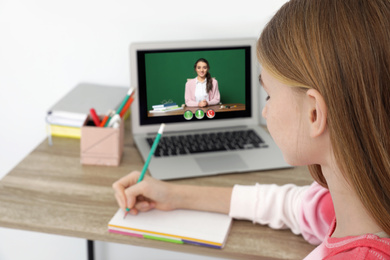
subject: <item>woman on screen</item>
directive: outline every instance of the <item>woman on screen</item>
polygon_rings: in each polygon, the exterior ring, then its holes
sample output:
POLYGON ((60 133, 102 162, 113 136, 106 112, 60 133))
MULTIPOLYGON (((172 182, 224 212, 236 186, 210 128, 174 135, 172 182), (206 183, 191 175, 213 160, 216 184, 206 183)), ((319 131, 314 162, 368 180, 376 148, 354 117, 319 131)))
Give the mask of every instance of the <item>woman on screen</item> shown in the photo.
POLYGON ((216 79, 211 77, 209 70, 210 69, 208 61, 203 58, 201 58, 195 62, 194 68, 198 76, 193 79, 188 80, 185 86, 185 100, 186 106, 193 107, 206 107, 206 106, 219 104, 220 100, 220 95, 218 87, 218 83, 216 79))

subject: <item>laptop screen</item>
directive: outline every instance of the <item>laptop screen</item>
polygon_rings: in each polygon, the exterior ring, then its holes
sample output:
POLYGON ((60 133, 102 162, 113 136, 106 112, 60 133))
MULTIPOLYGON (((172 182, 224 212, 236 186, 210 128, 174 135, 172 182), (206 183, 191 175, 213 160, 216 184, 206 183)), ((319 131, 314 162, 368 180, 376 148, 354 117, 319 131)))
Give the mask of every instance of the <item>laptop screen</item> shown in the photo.
POLYGON ((196 122, 235 118, 247 118, 252 116, 251 88, 252 90, 251 46, 243 44, 238 46, 223 46, 182 48, 142 49, 136 51, 136 60, 138 84, 138 94, 139 100, 138 104, 140 125, 150 125, 163 123, 186 122, 196 122), (204 108, 193 104, 186 103, 185 97, 195 100, 203 93, 199 93, 201 86, 195 85, 202 82, 196 80, 198 75, 195 69, 196 62, 201 58, 208 63, 208 71, 212 79, 213 85, 212 93, 206 92, 205 100, 209 102, 204 108), (220 98, 215 99, 215 95, 220 98))

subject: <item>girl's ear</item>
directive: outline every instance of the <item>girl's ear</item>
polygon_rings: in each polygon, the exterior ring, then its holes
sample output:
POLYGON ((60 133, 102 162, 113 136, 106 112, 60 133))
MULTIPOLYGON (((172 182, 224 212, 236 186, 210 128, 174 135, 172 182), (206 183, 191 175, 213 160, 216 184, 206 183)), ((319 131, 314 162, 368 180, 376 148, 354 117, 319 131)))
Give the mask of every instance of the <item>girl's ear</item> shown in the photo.
POLYGON ((310 132, 310 136, 313 137, 317 137, 323 134, 325 131, 327 127, 327 107, 325 101, 323 97, 317 90, 313 89, 309 89, 306 93, 306 95, 309 99, 309 114, 310 132))

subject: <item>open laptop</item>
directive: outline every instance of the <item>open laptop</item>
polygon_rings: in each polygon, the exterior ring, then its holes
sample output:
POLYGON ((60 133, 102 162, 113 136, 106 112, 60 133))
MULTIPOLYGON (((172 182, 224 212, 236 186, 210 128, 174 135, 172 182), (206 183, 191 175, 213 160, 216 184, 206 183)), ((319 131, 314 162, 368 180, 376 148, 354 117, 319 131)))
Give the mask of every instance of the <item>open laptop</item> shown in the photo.
POLYGON ((281 152, 269 135, 260 125, 261 100, 265 100, 265 96, 260 98, 259 67, 256 57, 256 39, 233 39, 222 40, 134 43, 130 45, 130 56, 131 86, 136 87, 136 97, 132 105, 131 121, 132 131, 135 143, 145 161, 161 123, 166 123, 164 132, 158 148, 149 165, 149 171, 153 177, 163 180, 262 170, 290 167, 284 160, 281 152), (197 77, 194 67, 195 63, 199 58, 205 58, 209 63, 211 76, 217 80, 221 98, 220 104, 213 106, 210 114, 207 107, 202 112, 195 108, 186 107, 184 97, 186 80, 197 77), (173 111, 159 111, 154 106, 168 106, 173 104, 179 106, 173 111), (249 136, 255 139, 239 144, 239 140, 249 136), (207 118, 209 114, 215 117, 207 118))

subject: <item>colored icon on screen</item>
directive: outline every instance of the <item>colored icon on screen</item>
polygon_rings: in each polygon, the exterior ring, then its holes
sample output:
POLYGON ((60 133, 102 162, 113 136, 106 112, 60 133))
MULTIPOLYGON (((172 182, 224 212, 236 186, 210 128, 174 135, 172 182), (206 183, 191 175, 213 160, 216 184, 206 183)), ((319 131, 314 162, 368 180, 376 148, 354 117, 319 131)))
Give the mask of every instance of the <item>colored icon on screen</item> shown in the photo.
POLYGON ((198 109, 197 111, 196 109, 195 116, 197 119, 202 119, 204 117, 205 113, 202 109, 198 109))
POLYGON ((188 110, 186 112, 185 110, 184 117, 186 120, 191 120, 193 118, 193 114, 192 111, 188 110))
POLYGON ((211 109, 210 109, 208 110, 207 111, 206 116, 211 119, 212 118, 216 117, 215 116, 215 111, 211 109))

